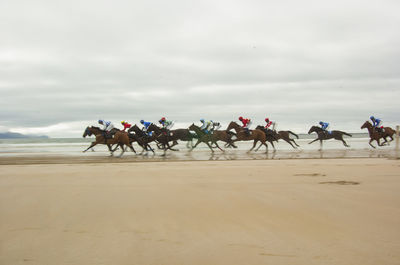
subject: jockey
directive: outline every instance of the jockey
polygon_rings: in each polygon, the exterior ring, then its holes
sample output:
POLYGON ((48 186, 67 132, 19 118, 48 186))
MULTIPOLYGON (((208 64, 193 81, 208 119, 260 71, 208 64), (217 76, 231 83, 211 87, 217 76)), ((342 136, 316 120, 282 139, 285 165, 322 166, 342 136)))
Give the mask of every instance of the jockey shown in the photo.
POLYGON ((373 123, 373 128, 377 130, 378 132, 382 132, 383 130, 382 131, 383 127, 380 125, 382 124, 382 120, 378 118, 373 117, 375 116, 370 116, 370 118, 373 123))
POLYGON ((159 121, 159 122, 162 126, 164 129, 169 130, 173 127, 174 123, 173 121, 168 120, 167 121, 165 117, 162 117, 159 121))
POLYGON ((143 120, 140 120, 140 122, 144 127, 142 129, 145 133, 148 136, 152 136, 152 132, 149 132, 148 129, 151 124, 152 124, 151 122, 147 122, 143 120))
POLYGON ((271 124, 272 126, 272 130, 275 130, 276 128, 276 122, 268 120, 270 119, 268 118, 266 118, 265 121, 267 123, 265 127, 265 129, 270 129, 271 124))
POLYGON ((242 124, 242 128, 244 128, 246 133, 248 134, 250 133, 249 128, 251 125, 252 124, 251 119, 247 119, 246 117, 246 119, 240 116, 239 119, 239 121, 241 121, 243 125, 242 124))
POLYGON ((214 130, 218 130, 221 126, 221 125, 219 122, 215 122, 211 120, 212 126, 211 130, 213 133, 214 130))
POLYGON ((327 130, 329 126, 329 123, 321 121, 320 120, 319 124, 324 132, 327 133, 329 133, 327 130))
POLYGON ((201 124, 202 122, 202 127, 201 125, 200 129, 207 134, 212 132, 212 121, 209 121, 202 118, 203 119, 200 119, 201 124))
POLYGON ((112 136, 112 134, 110 134, 111 130, 115 128, 113 124, 109 121, 102 120, 98 120, 98 123, 102 125, 103 125, 103 129, 104 133, 103 135, 106 139, 108 136, 112 136))
POLYGON ((125 130, 130 128, 131 127, 131 123, 130 125, 129 123, 125 121, 121 121, 121 123, 124 127, 123 131, 125 131, 125 130))

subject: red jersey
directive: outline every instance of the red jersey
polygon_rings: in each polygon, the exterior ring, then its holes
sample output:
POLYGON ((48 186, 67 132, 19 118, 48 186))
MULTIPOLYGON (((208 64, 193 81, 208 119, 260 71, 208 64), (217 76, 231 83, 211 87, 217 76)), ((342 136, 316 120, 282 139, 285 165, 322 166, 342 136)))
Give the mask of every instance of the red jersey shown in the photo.
POLYGON ((269 128, 272 124, 272 121, 270 121, 266 124, 265 128, 269 128))
POLYGON ((250 119, 242 119, 241 122, 243 123, 242 127, 245 128, 247 125, 248 127, 249 122, 250 124, 250 119))
POLYGON ((125 131, 125 130, 130 128, 131 126, 132 125, 126 122, 123 124, 124 127, 123 131, 125 131))

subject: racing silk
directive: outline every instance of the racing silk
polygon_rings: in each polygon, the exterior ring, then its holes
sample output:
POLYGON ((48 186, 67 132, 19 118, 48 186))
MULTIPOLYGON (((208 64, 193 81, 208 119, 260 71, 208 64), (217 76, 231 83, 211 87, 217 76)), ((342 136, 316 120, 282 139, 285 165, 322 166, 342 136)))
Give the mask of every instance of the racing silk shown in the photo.
POLYGON ((160 120, 160 122, 162 125, 162 127, 169 130, 170 129, 173 127, 174 123, 173 121, 166 120, 162 121, 164 120, 160 120))
POLYGON ((103 124, 102 123, 103 127, 103 130, 108 132, 112 130, 114 127, 114 126, 110 121, 106 121, 102 120, 103 124))
POLYGON ((381 119, 377 118, 376 118, 372 120, 373 122, 373 127, 376 128, 380 126, 382 122, 381 119))
POLYGON ((330 123, 323 122, 321 126, 322 129, 325 130, 328 128, 329 124, 330 123))
POLYGON ((249 119, 242 119, 241 123, 242 122, 243 123, 242 128, 249 128, 251 124, 251 120, 249 119))
POLYGON ((148 127, 153 123, 149 122, 146 122, 146 120, 143 124, 143 125, 147 132, 148 127))
POLYGON ((211 130, 214 131, 214 130, 218 130, 221 126, 222 125, 218 122, 215 122, 211 120, 212 126, 211 130))
POLYGON ((206 130, 208 133, 209 128, 212 126, 212 122, 207 120, 206 122, 205 120, 200 128, 202 130, 206 130))
POLYGON ((126 122, 123 124, 124 127, 123 131, 125 131, 125 130, 130 128, 131 126, 132 125, 126 122))
POLYGON ((265 128, 268 129, 270 129, 270 128, 272 124, 272 128, 271 129, 274 130, 275 130, 276 126, 276 122, 270 121, 266 124, 265 128))

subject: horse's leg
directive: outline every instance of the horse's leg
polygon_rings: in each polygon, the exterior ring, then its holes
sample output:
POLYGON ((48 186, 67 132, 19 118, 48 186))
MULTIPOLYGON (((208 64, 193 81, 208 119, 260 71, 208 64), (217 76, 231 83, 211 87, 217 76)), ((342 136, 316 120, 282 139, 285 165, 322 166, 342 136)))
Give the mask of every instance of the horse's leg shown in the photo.
MULTIPOLYGON (((316 139, 308 143, 310 144, 314 142, 319 140, 319 138, 316 139)), ((321 139, 321 141, 322 141, 322 140, 321 139)))
POLYGON ((294 144, 298 147, 299 147, 301 146, 297 144, 294 139, 291 139, 291 142, 292 140, 294 144))
MULTIPOLYGON (((288 142, 285 138, 285 141, 291 145, 294 149, 296 149, 298 148, 291 143, 292 139, 291 140, 290 138, 288 142)), ((295 143, 294 140, 293 142, 295 143)))
POLYGON ((323 144, 323 140, 321 138, 320 141, 320 147, 319 151, 322 151, 323 144))
POLYGON ((82 152, 85 152, 96 145, 97 145, 97 142, 92 142, 90 146, 85 150, 82 152))
POLYGON ((214 152, 214 151, 212 147, 209 143, 210 142, 205 141, 204 144, 205 142, 210 149, 213 154, 214 152))
POLYGON ((253 143, 253 146, 248 152, 252 151, 255 147, 257 142, 259 141, 255 139, 253 143))
POLYGON ((201 143, 200 139, 198 139, 198 140, 194 146, 192 146, 192 148, 188 151, 192 151, 195 147, 196 148, 199 143, 201 143))
MULTIPOLYGON (((373 144, 372 146, 372 141, 374 140, 378 141, 376 139, 372 139, 372 137, 369 142, 369 145, 375 149, 376 148, 373 144)), ((379 145, 379 142, 378 143, 379 145)))
POLYGON ((351 147, 344 141, 346 140, 342 139, 341 140, 343 143, 345 147, 351 147))
POLYGON ((216 143, 218 142, 214 142, 217 148, 223 152, 226 152, 224 150, 220 148, 220 146, 216 143))

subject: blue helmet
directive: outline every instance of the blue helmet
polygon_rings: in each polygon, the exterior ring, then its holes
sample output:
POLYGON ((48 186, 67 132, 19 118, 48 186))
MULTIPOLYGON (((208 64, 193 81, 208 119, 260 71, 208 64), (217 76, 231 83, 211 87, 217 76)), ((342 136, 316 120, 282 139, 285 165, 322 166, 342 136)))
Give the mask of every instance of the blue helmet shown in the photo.
POLYGON ((372 120, 376 118, 374 116, 370 116, 371 121, 372 120))
POLYGON ((144 120, 140 120, 140 123, 143 124, 144 122, 144 120))
POLYGON ((101 124, 103 123, 103 120, 98 120, 98 123, 101 124))
POLYGON ((321 125, 323 125, 323 122, 321 121, 318 123, 321 125))
POLYGON ((199 120, 202 122, 203 124, 205 121, 203 118, 199 120))

